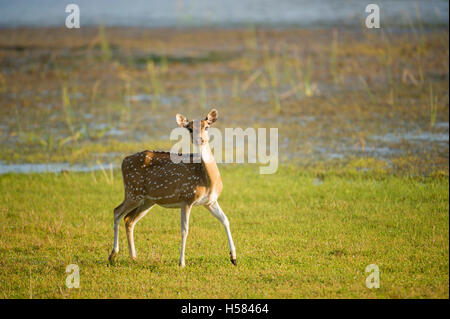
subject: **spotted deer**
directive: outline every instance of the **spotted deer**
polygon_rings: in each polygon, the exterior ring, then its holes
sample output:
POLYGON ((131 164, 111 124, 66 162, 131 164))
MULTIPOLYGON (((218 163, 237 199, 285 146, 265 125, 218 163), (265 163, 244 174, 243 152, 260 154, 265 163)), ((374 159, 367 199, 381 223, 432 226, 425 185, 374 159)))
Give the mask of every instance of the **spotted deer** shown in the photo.
POLYGON ((189 227, 189 218, 192 206, 204 205, 224 226, 228 240, 230 252, 230 259, 233 265, 237 265, 235 248, 231 234, 229 220, 219 205, 218 198, 222 191, 223 186, 219 170, 215 161, 209 145, 208 129, 218 118, 218 110, 212 109, 204 120, 198 120, 190 121, 181 114, 176 114, 176 121, 179 126, 189 130, 192 143, 196 145, 199 150, 199 154, 182 154, 189 157, 190 162, 183 161, 178 163, 172 160, 170 152, 150 151, 143 151, 127 157, 123 160, 122 171, 125 194, 124 201, 114 209, 114 246, 108 260, 112 263, 119 252, 119 225, 122 218, 124 218, 130 258, 136 259, 133 231, 137 222, 146 215, 155 204, 167 208, 181 208, 181 249, 179 263, 181 267, 185 267, 185 250, 189 227))

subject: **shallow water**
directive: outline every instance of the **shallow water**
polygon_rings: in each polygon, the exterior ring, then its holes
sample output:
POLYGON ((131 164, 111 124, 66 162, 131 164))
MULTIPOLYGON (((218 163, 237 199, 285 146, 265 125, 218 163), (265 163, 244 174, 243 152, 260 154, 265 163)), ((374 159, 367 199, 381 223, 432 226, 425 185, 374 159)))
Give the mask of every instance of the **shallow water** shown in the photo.
POLYGON ((135 102, 151 102, 156 100, 157 101, 164 105, 170 105, 168 106, 181 102, 181 98, 174 96, 154 96, 150 94, 139 94, 135 95, 127 96, 125 98, 126 101, 135 102))
POLYGON ((74 164, 72 165, 68 163, 54 163, 32 164, 28 163, 18 164, 10 164, 0 163, 0 174, 13 173, 43 173, 48 172, 55 173, 59 173, 67 171, 78 172, 84 172, 100 170, 109 170, 116 167, 116 165, 112 163, 96 164, 90 165, 74 164))
POLYGON ((417 133, 395 134, 389 133, 382 136, 372 136, 372 139, 392 143, 398 143, 404 140, 412 141, 433 142, 449 142, 449 132, 443 133, 419 132, 421 133, 417 133))
MULTIPOLYGON (((136 0, 132 2, 120 0, 78 0, 74 2, 80 6, 80 26, 95 25, 147 27, 182 27, 219 26, 223 27, 244 26, 252 24, 278 26, 320 27, 325 26, 360 26, 366 17, 365 8, 369 1, 357 0, 336 1, 332 0, 233 0, 221 1, 199 0, 136 0)), ((69 2, 54 0, 29 1, 25 0, 0 0, 0 27, 35 26, 64 26, 66 17, 65 7, 69 2)), ((382 25, 409 25, 410 18, 414 23, 417 19, 415 2, 419 8, 422 23, 430 25, 441 24, 448 24, 449 18, 449 2, 444 0, 379 0, 375 2, 380 6, 382 25)))

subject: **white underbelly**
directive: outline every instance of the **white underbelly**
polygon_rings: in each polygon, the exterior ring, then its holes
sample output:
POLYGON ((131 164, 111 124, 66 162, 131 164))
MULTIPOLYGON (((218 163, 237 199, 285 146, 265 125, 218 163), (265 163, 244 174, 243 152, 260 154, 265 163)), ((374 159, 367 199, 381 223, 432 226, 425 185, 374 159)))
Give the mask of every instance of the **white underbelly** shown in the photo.
POLYGON ((169 204, 157 204, 160 206, 166 208, 179 208, 181 207, 181 203, 171 203, 169 204))

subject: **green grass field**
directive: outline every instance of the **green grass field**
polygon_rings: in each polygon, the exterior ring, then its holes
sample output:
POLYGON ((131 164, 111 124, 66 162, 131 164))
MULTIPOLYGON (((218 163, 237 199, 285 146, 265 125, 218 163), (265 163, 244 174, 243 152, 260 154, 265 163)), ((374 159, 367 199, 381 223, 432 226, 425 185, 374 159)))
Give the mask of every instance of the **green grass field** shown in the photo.
POLYGON ((0 175, 0 298, 390 298, 449 298, 449 177, 415 178, 379 173, 367 173, 348 170, 317 172, 284 166, 275 175, 259 175, 257 167, 220 165, 225 187, 219 202, 230 220, 238 257, 238 267, 231 266, 225 232, 219 222, 203 207, 194 208, 191 217, 185 269, 178 268, 180 239, 179 210, 156 207, 134 228, 138 261, 129 261, 124 226, 120 230, 121 250, 115 265, 110 266, 107 261, 113 240, 113 210, 123 199, 122 179, 117 170, 111 179, 110 173, 24 174, 0 175), (68 264, 77 264, 80 269, 80 288, 68 289, 65 284, 66 276, 65 269, 68 264), (365 284, 368 274, 364 271, 368 264, 377 264, 380 270, 380 289, 368 289, 365 284))

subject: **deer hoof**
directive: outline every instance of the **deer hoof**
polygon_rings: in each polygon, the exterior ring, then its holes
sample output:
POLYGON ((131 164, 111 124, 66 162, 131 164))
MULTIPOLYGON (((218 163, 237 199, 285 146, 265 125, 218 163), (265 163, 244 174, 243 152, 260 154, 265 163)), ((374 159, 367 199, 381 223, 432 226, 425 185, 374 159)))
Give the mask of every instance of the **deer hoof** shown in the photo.
POLYGON ((118 254, 117 252, 113 251, 110 255, 108 259, 111 265, 112 263, 113 265, 115 258, 118 254))
POLYGON ((231 263, 235 266, 237 266, 236 253, 230 252, 230 259, 231 263))

